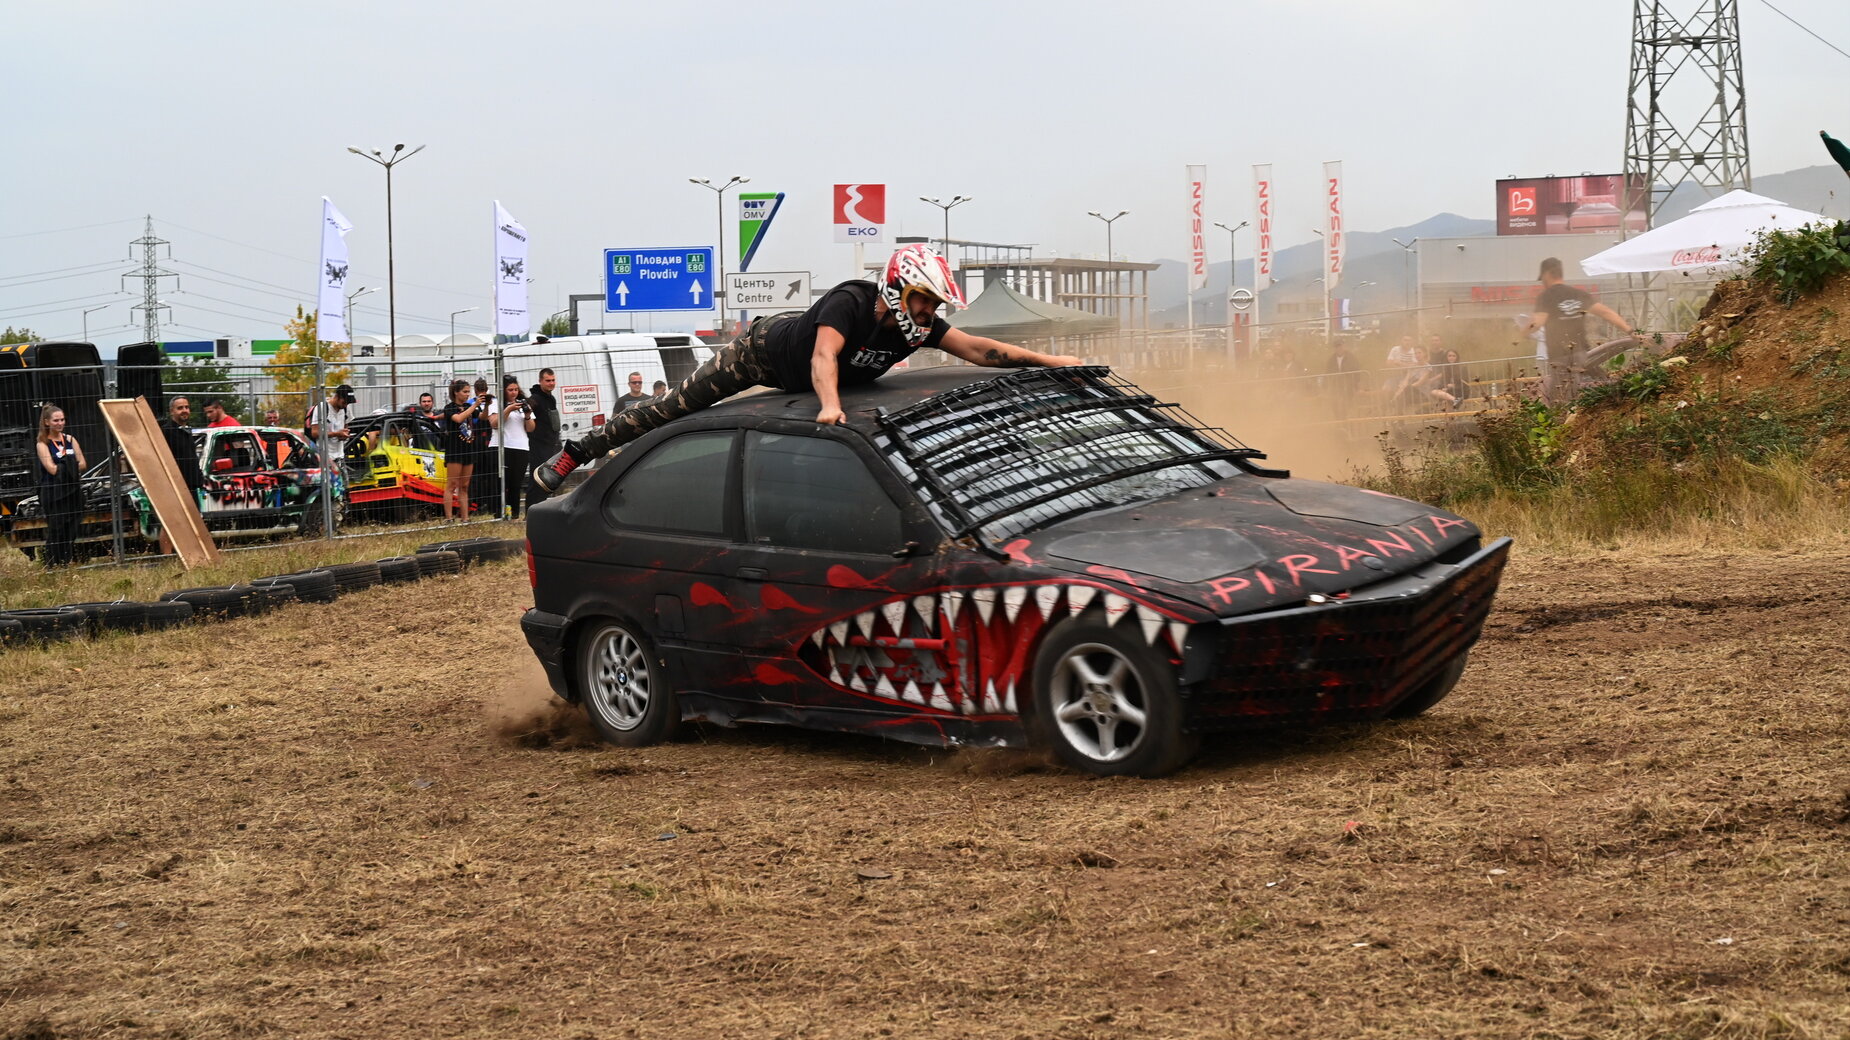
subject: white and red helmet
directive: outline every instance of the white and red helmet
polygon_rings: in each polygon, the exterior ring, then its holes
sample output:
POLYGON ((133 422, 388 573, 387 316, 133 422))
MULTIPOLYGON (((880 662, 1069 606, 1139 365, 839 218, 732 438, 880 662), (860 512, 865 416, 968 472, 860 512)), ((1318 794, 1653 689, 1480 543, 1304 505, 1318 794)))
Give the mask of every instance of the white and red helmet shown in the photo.
POLYGON ((910 296, 916 293, 924 293, 937 300, 961 307, 966 306, 963 296, 944 257, 922 244, 912 244, 895 251, 887 263, 880 296, 895 316, 901 330, 910 345, 917 346, 929 336, 931 324, 921 325, 914 321, 906 304, 910 296))

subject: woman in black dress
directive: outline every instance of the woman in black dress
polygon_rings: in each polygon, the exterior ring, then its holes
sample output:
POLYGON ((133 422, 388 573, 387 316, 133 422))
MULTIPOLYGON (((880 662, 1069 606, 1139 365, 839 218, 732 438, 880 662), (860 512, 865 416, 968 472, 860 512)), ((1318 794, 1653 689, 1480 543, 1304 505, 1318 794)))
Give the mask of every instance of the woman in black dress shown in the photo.
POLYGON ((469 401, 470 383, 458 378, 449 385, 449 401, 441 412, 444 426, 445 482, 444 515, 447 520, 455 516, 468 517, 470 500, 469 489, 477 454, 475 439, 476 423, 480 405, 469 401))
POLYGON ((66 417, 63 410, 48 404, 42 409, 36 446, 39 465, 39 504, 48 524, 43 562, 47 567, 71 564, 75 557, 75 543, 80 523, 82 504, 80 476, 87 464, 77 440, 65 431, 66 417))

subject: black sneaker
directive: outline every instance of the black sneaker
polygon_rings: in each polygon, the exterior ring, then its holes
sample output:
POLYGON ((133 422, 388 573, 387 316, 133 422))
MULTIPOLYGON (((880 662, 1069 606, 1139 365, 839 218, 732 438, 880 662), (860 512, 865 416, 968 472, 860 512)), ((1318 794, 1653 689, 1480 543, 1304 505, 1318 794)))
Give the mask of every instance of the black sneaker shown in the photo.
POLYGON ((557 491, 568 475, 587 460, 586 453, 576 441, 567 441, 562 450, 533 472, 534 483, 550 494, 557 491))

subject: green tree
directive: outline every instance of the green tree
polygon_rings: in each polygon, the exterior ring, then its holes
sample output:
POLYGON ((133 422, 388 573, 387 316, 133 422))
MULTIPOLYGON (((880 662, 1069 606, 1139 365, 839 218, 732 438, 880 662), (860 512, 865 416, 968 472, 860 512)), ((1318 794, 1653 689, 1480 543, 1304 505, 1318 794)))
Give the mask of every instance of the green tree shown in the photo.
POLYGON ((0 334, 0 345, 7 345, 38 342, 43 338, 38 334, 29 328, 23 326, 16 328, 9 324, 0 334))
POLYGON ((205 400, 218 399, 230 415, 251 424, 261 418, 253 413, 253 400, 240 392, 244 389, 234 378, 229 363, 207 358, 171 357, 161 368, 162 385, 168 397, 185 395, 192 404, 194 417, 201 417, 205 400))
POLYGON ((565 312, 558 312, 544 320, 539 330, 539 334, 552 338, 571 336, 571 323, 565 312))
POLYGON ((345 363, 349 360, 351 345, 319 340, 317 336, 317 314, 307 314, 299 304, 295 318, 284 325, 293 342, 280 348, 268 363, 276 389, 266 406, 276 408, 287 417, 306 412, 317 384, 314 362, 319 359, 326 363, 325 385, 334 386, 348 381, 352 371, 345 363))

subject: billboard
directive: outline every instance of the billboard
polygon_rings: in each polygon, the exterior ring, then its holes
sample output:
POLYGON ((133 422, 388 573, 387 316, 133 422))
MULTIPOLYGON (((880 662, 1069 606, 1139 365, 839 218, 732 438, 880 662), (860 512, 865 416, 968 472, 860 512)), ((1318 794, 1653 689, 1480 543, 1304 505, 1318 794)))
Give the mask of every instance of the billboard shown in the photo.
POLYGON ((1637 233, 1648 229, 1646 177, 1635 174, 1627 186, 1623 175, 1592 176, 1499 179, 1497 183, 1497 234, 1502 235, 1529 235, 1616 232, 1623 229, 1637 233))
POLYGON ((833 188, 833 219, 836 242, 878 242, 884 240, 885 210, 885 184, 836 184, 833 188))

